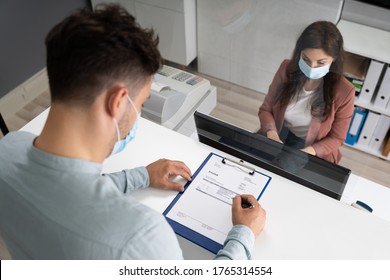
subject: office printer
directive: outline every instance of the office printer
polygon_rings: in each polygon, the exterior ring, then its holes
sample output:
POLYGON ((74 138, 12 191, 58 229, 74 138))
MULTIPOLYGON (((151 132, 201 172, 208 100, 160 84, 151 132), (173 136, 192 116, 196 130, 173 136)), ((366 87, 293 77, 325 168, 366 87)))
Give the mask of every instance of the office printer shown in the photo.
POLYGON ((206 113, 210 113, 212 109, 216 106, 216 91, 215 87, 211 87, 210 82, 203 78, 185 71, 165 65, 153 76, 150 98, 144 102, 141 116, 169 128, 180 132, 188 136, 195 131, 195 127, 193 119, 193 114, 196 110, 200 110, 206 113), (190 123, 190 127, 187 132, 183 133, 185 123, 190 123))

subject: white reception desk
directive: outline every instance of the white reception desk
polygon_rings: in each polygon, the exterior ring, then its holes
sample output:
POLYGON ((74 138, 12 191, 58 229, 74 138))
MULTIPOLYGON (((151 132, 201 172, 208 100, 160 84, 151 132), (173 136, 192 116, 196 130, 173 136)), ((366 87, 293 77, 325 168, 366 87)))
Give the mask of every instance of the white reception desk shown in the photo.
MULTIPOLYGON (((256 169, 272 177, 270 184, 261 198, 260 202, 267 212, 267 222, 264 230, 256 240, 253 257, 258 259, 390 259, 390 222, 386 220, 352 207, 340 201, 331 198, 266 170, 256 167, 256 169)), ((160 158, 180 160, 186 163, 194 173, 199 166, 211 151, 221 155, 226 154, 178 133, 141 118, 135 140, 129 144, 123 152, 107 159, 104 164, 104 172, 119 171, 123 169, 146 165, 160 158)), ((159 190, 149 188, 135 192, 134 196, 146 205, 162 213, 177 194, 176 192, 159 190)), ((179 237, 185 259, 213 259, 213 254, 191 242, 179 237)), ((21 129, 39 134, 47 117, 48 109, 21 129)), ((357 176, 354 175, 347 183, 355 185, 357 176)))

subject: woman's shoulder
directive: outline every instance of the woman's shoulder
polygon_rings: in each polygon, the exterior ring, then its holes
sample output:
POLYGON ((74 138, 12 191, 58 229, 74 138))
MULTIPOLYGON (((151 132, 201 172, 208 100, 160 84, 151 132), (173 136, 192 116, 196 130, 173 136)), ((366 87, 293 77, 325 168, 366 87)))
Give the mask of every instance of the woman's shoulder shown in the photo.
POLYGON ((287 69, 287 68, 290 64, 292 60, 290 59, 284 59, 281 63, 279 67, 279 68, 283 69, 287 69))
POLYGON ((353 93, 355 92, 355 88, 353 84, 342 75, 341 76, 336 85, 336 88, 343 91, 353 92, 353 93))
POLYGON ((282 61, 276 73, 276 76, 279 76, 284 81, 286 80, 288 75, 287 75, 289 64, 290 66, 291 61, 290 59, 286 59, 282 61))
POLYGON ((336 96, 335 94, 336 99, 344 99, 342 100, 349 99, 354 99, 355 97, 355 89, 354 85, 343 76, 341 76, 336 85, 335 90, 336 90, 336 96), (337 94, 338 93, 343 93, 341 94, 337 94))

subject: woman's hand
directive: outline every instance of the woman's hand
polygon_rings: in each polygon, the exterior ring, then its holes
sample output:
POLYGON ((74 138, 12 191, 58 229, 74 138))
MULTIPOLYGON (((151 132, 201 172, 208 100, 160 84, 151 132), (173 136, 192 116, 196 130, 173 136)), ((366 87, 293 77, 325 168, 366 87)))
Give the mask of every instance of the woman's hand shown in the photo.
POLYGON ((268 138, 283 144, 283 143, 280 138, 277 132, 278 131, 272 130, 268 130, 266 134, 267 134, 267 138, 268 138))
POLYGON ((316 153, 313 147, 311 146, 307 146, 309 147, 306 147, 300 150, 304 152, 305 152, 314 156, 316 155, 316 153))

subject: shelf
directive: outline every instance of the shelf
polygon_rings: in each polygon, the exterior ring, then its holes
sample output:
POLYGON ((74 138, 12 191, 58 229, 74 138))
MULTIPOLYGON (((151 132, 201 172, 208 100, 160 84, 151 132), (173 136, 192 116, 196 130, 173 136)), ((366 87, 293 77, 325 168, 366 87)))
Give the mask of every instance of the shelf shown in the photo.
MULTIPOLYGON (((369 69, 367 61, 375 59, 376 63, 390 64, 390 32, 383 30, 344 20, 340 20, 337 26, 343 36, 344 44, 344 48, 347 53, 346 56, 346 62, 349 62, 344 67, 344 75, 357 80, 354 85, 359 90, 360 81, 366 80, 367 70, 369 69)), ((387 108, 379 108, 374 105, 373 101, 364 100, 364 101, 359 100, 359 97, 355 97, 354 105, 386 116, 390 116, 390 110, 387 108)), ((380 151, 373 151, 365 146, 363 147, 358 144, 352 145, 345 143, 345 146, 367 153, 385 160, 390 161, 390 157, 384 157, 380 151)), ((376 82, 370 77, 370 83, 365 86, 369 88, 373 91, 375 87, 375 83, 380 83, 381 77, 376 82)), ((378 67, 374 67, 370 73, 372 77, 378 75, 376 71, 378 67)), ((360 91, 364 90, 365 85, 363 81, 360 91)))
POLYGON ((345 143, 344 144, 345 146, 350 147, 357 150, 367 153, 380 158, 385 160, 390 161, 390 158, 384 156, 378 151, 374 152, 370 150, 367 148, 359 146, 358 144, 352 145, 345 143))
POLYGON ((340 20, 337 26, 341 33, 343 37, 345 50, 352 53, 387 63, 390 63, 390 32, 383 30, 344 20, 340 20))
POLYGON ((374 106, 371 102, 369 103, 364 103, 359 101, 358 97, 356 98, 355 99, 355 105, 369 110, 369 111, 373 111, 380 114, 388 116, 390 116, 390 112, 389 111, 385 109, 381 109, 374 106))
POLYGON ((345 52, 344 68, 343 69, 344 75, 352 79, 362 80, 363 81, 364 80, 369 66, 370 60, 370 58, 354 54, 349 52, 345 52))

